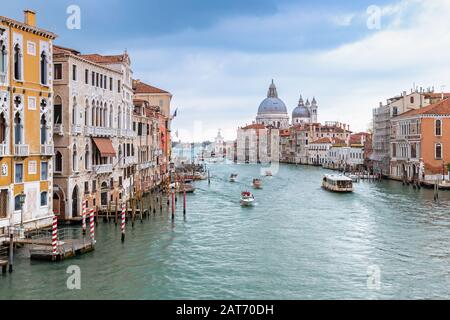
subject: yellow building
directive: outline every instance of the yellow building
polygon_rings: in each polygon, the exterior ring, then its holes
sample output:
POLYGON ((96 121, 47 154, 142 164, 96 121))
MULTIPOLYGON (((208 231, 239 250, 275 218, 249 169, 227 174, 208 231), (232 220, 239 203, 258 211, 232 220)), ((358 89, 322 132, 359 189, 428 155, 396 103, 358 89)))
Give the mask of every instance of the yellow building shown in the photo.
POLYGON ((27 9, 24 13, 24 23, 0 16, 0 236, 10 224, 16 227, 23 225, 27 229, 33 229, 51 224, 53 215, 51 195, 52 195, 52 157, 54 153, 52 139, 52 80, 53 76, 52 51, 52 41, 56 38, 55 34, 36 27, 36 13, 27 9))

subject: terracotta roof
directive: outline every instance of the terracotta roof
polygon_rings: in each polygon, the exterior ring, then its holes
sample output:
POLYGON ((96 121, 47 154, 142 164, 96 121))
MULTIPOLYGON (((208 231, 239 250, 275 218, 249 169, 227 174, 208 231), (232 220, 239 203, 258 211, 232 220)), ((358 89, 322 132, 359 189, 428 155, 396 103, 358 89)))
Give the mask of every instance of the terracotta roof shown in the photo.
POLYGON ((74 49, 64 47, 55 45, 53 45, 53 51, 55 54, 62 53, 69 53, 77 55, 81 54, 80 53, 80 52, 74 49))
POLYGON ((170 93, 166 91, 161 89, 147 84, 142 82, 139 80, 133 80, 133 89, 136 95, 137 94, 153 94, 157 93, 170 94, 170 93))
POLYGON ((1 16, 0 17, 0 22, 1 22, 7 25, 14 25, 22 28, 28 31, 35 32, 33 33, 41 34, 46 37, 52 39, 56 39, 57 35, 49 31, 33 26, 27 24, 7 17, 1 16))
POLYGON ((248 125, 244 127, 242 127, 243 130, 256 129, 265 129, 266 127, 262 124, 255 124, 257 123, 249 125, 248 125))
POLYGON ((127 58, 127 54, 113 55, 104 56, 99 54, 89 54, 85 55, 81 55, 81 57, 85 59, 93 62, 102 64, 103 63, 109 64, 116 63, 120 63, 126 60, 127 58))
POLYGON ((341 139, 337 138, 323 137, 325 138, 321 138, 315 141, 311 142, 311 144, 345 144, 345 141, 341 139))
POLYGON ((419 109, 411 110, 402 114, 397 117, 394 118, 394 120, 399 119, 401 119, 413 116, 420 115, 450 115, 450 99, 446 99, 419 109))

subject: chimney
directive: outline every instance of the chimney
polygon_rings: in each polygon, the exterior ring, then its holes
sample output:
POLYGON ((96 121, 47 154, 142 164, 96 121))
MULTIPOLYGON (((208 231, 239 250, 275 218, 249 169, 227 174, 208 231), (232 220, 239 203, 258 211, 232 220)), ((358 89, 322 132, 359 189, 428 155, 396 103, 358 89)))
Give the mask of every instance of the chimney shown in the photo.
POLYGON ((35 27, 36 25, 36 15, 35 11, 34 11, 27 9, 25 10, 24 11, 24 23, 30 26, 35 27))

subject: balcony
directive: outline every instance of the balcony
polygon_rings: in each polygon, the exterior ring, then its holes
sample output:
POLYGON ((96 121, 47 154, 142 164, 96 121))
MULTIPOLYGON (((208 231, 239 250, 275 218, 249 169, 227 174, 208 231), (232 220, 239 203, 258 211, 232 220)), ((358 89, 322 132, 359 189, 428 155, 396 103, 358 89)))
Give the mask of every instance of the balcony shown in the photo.
POLYGON ((41 155, 46 156, 54 156, 54 146, 51 144, 44 144, 42 145, 41 146, 41 155))
POLYGON ((25 157, 29 155, 29 145, 25 144, 15 144, 14 149, 14 155, 18 157, 25 157))
POLYGON ((83 133, 81 125, 72 125, 71 132, 72 135, 79 135, 83 133))
POLYGON ((59 134, 57 135, 63 136, 64 134, 64 128, 63 124, 54 124, 54 129, 53 127, 54 134, 59 134))
POLYGON ((5 156, 9 154, 8 145, 6 144, 0 144, 0 157, 1 157, 5 156))
POLYGON ((84 134, 87 135, 94 135, 94 127, 89 126, 85 126, 84 131, 85 131, 84 134))
POLYGON ((103 127, 96 127, 88 126, 86 127, 85 128, 85 135, 99 136, 102 137, 109 136, 107 137, 116 136, 117 134, 117 129, 113 128, 103 127))
POLYGON ((105 174, 112 173, 113 169, 113 165, 111 164, 104 164, 100 165, 93 165, 92 167, 95 173, 98 174, 105 174))
POLYGON ((152 162, 150 161, 146 161, 144 162, 139 164, 139 168, 140 170, 144 170, 149 168, 152 167, 152 162))

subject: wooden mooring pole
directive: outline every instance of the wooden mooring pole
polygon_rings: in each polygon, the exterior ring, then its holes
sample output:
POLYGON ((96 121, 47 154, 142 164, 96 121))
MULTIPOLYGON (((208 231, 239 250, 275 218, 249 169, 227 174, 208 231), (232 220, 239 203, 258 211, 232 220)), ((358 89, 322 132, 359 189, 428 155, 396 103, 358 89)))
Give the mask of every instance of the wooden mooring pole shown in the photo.
POLYGON ((115 205, 115 224, 117 227, 118 221, 118 199, 116 196, 115 205))
POLYGON ((175 189, 174 192, 173 190, 171 194, 172 198, 172 213, 171 216, 173 221, 175 217, 175 189))
POLYGON ((14 232, 10 230, 10 235, 9 252, 9 258, 8 262, 9 266, 9 273, 11 273, 13 272, 13 268, 14 246, 14 232))
POLYGON ((186 190, 183 190, 183 215, 186 215, 186 190))

